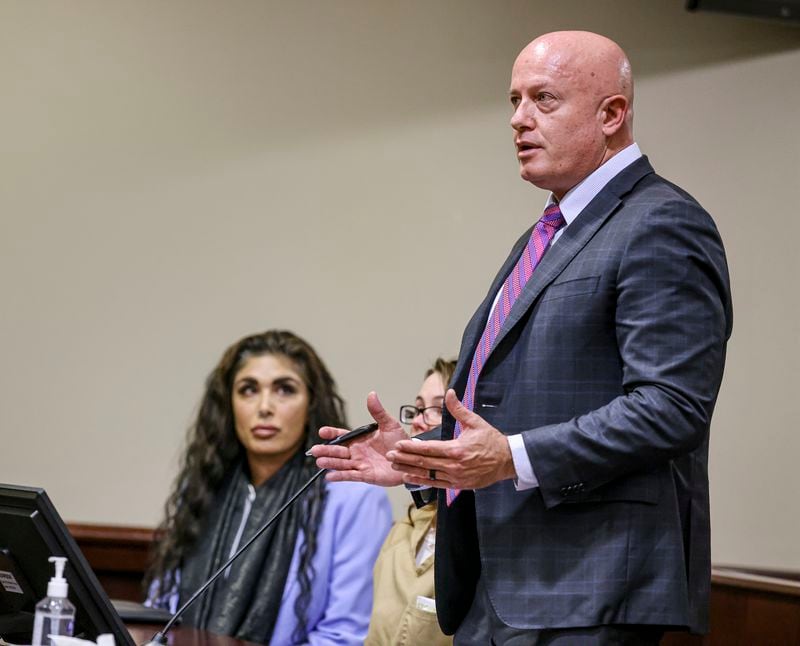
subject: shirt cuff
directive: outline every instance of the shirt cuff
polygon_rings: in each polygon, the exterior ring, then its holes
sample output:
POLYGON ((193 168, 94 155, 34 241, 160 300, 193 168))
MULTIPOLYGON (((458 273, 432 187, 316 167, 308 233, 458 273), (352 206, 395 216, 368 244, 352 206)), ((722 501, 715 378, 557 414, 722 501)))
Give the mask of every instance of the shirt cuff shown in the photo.
POLYGON ((514 481, 515 488, 519 491, 538 487, 539 483, 536 477, 521 434, 506 436, 511 453, 517 477, 514 481))

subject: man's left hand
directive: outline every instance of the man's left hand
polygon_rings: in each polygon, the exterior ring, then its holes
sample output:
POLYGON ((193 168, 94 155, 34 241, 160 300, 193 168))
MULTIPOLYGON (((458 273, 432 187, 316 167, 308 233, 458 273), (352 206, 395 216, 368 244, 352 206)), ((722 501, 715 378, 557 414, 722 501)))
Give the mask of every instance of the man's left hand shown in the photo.
POLYGON ((486 487, 498 481, 516 477, 511 453, 506 436, 475 413, 467 409, 458 399, 453 389, 449 389, 445 397, 445 405, 456 420, 460 421, 462 428, 460 436, 456 439, 445 441, 431 440, 427 441, 401 440, 386 456, 395 469, 404 473, 403 479, 406 484, 423 485, 442 488, 475 489, 486 487))

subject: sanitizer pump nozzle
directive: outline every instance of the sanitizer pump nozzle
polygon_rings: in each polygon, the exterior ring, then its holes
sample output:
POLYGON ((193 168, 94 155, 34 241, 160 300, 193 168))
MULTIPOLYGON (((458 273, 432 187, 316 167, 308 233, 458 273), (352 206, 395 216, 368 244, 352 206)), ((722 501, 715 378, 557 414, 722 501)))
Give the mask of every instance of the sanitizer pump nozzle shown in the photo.
POLYGON ((47 596, 57 598, 66 598, 68 591, 68 585, 66 580, 63 575, 66 562, 66 557, 57 557, 53 556, 48 559, 50 563, 55 563, 55 576, 50 579, 47 589, 47 596))

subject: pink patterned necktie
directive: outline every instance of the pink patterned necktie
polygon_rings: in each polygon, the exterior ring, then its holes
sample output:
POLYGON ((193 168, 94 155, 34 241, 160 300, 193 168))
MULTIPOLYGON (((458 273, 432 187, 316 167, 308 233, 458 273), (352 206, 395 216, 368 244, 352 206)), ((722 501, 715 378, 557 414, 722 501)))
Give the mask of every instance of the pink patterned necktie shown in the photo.
MULTIPOLYGON (((534 227, 529 240, 519 259, 503 284, 500 298, 489 319, 474 353, 462 402, 465 407, 472 412, 474 405, 475 387, 485 361, 491 351, 494 342, 513 305, 549 246, 556 233, 566 222, 557 204, 552 204, 545 209, 541 218, 534 227)), ((446 493, 447 505, 451 504, 459 493, 460 489, 448 489, 446 493)), ((461 423, 456 421, 453 438, 458 438, 462 431, 461 423)))

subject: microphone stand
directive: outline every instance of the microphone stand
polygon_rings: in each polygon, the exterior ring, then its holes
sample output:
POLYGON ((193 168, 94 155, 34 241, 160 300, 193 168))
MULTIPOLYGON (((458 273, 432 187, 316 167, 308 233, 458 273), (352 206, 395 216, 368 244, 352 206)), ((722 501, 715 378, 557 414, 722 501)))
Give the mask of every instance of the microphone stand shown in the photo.
POLYGON ((181 615, 215 580, 259 537, 279 518, 284 511, 324 473, 327 469, 320 469, 241 547, 185 602, 170 619, 161 631, 157 632, 147 644, 157 644, 162 646, 167 644, 167 634, 173 625, 181 615))

